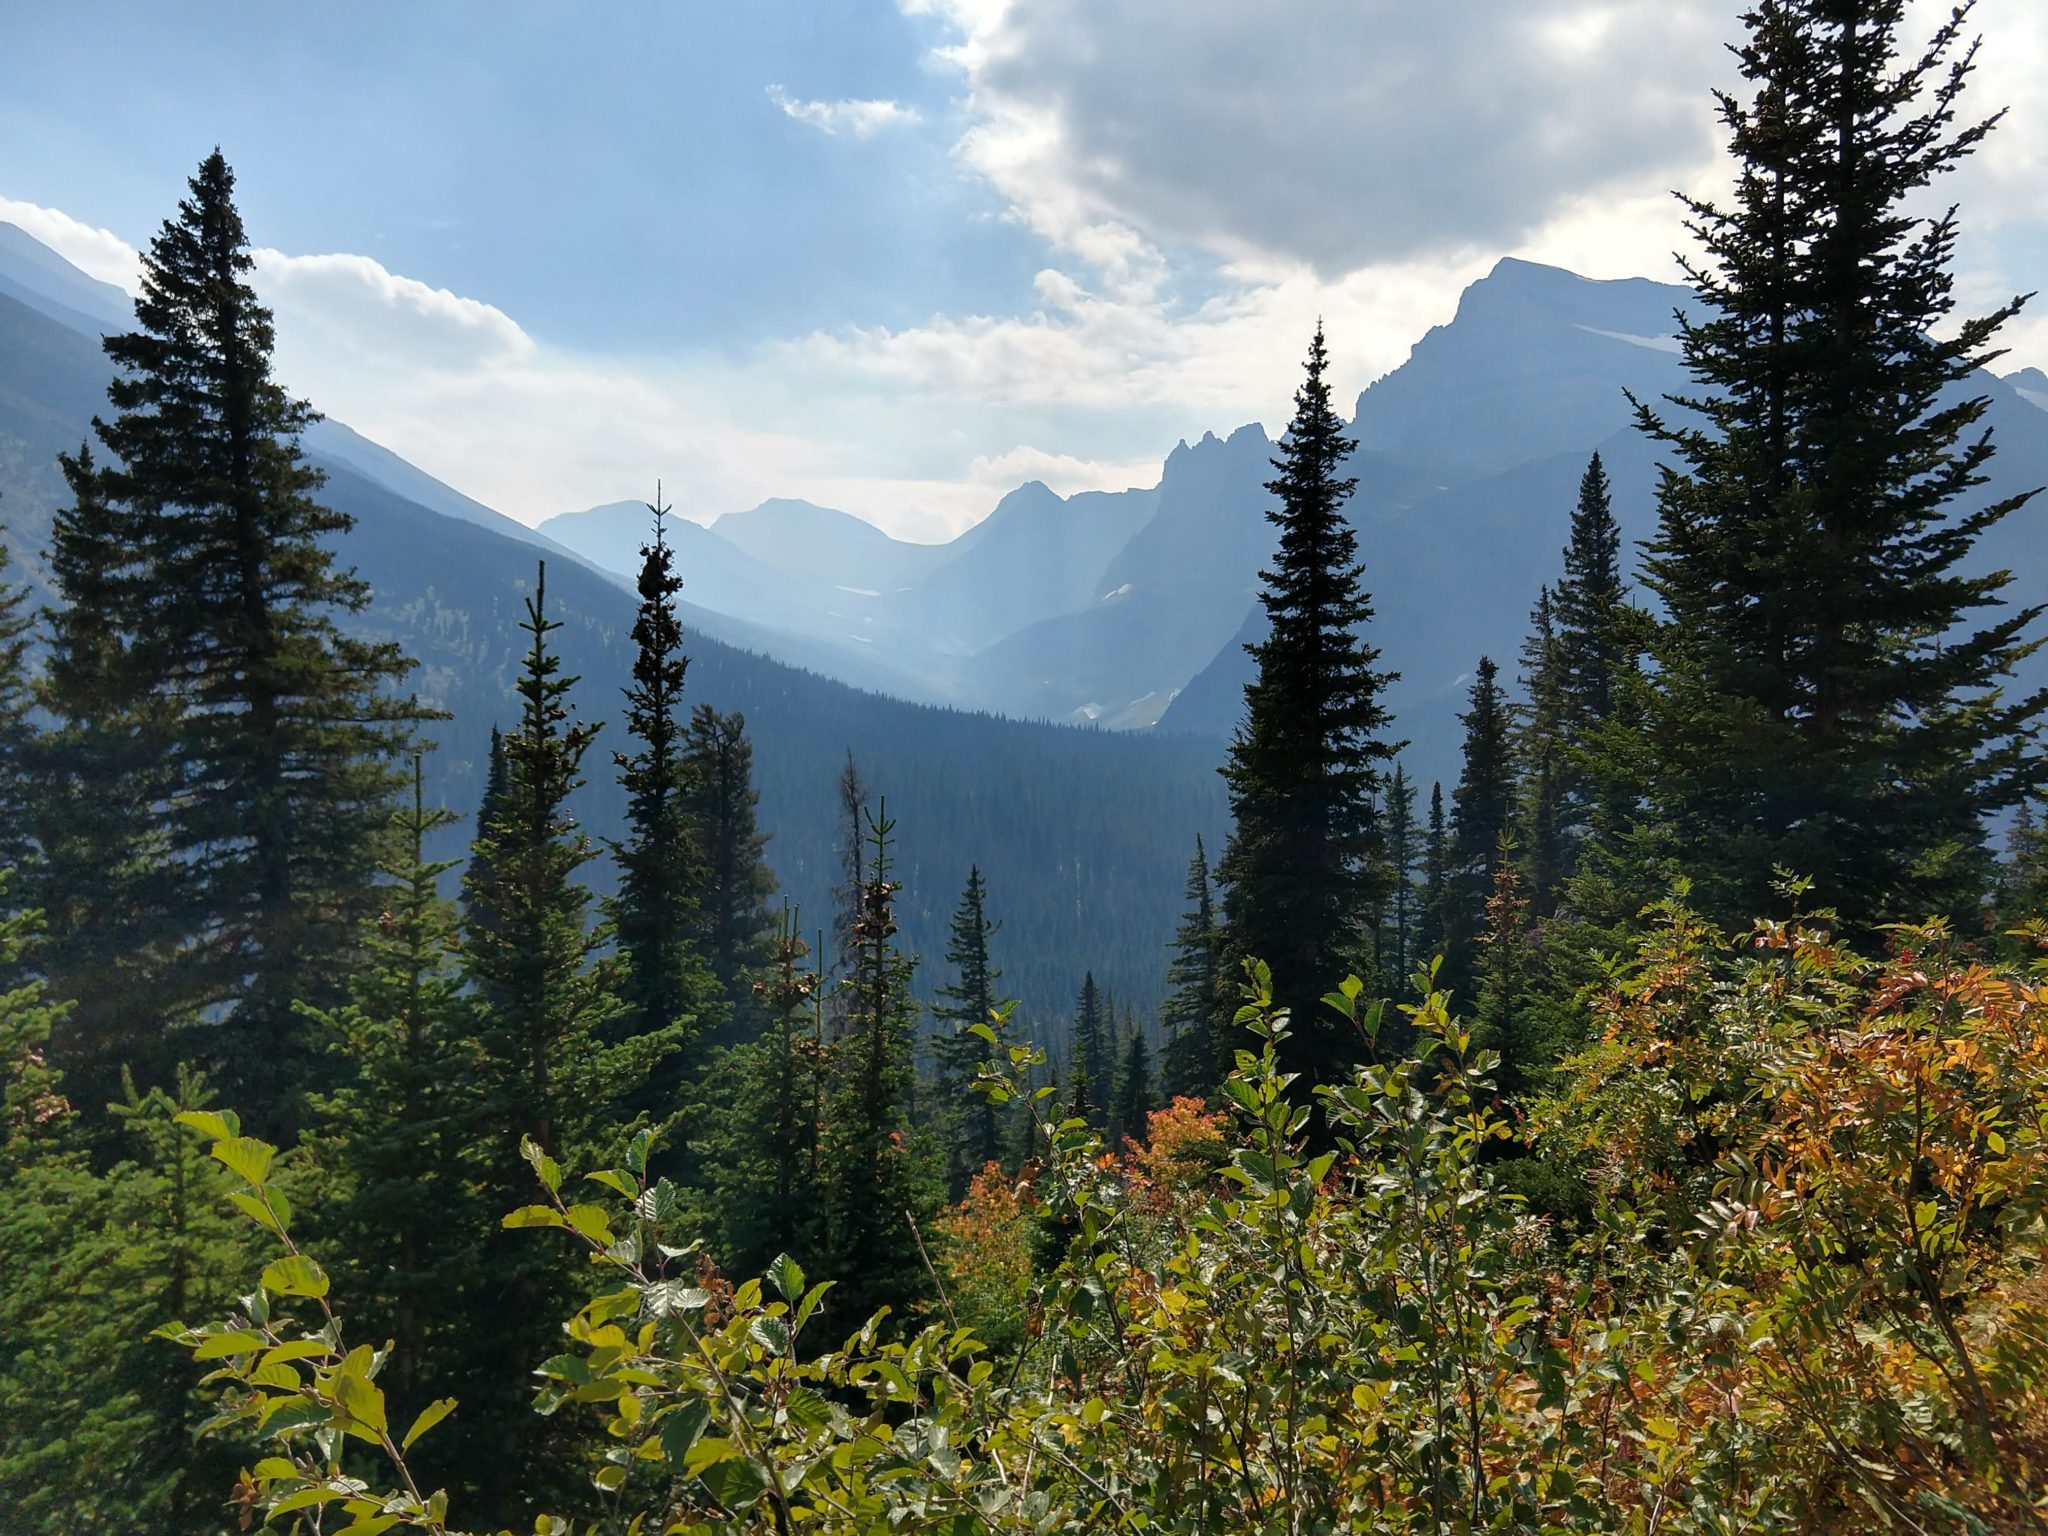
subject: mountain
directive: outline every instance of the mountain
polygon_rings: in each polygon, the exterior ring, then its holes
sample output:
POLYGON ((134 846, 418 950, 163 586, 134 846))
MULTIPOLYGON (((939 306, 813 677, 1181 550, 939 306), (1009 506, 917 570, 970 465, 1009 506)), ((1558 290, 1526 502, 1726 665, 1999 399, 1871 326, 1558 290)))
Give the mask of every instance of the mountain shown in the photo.
POLYGON ((2026 368, 2005 376, 2004 382, 2013 388, 2020 398, 2048 412, 2048 374, 2039 368, 2026 368))
POLYGON ((788 575, 822 582, 856 594, 892 594, 944 559, 947 547, 896 541, 873 524, 851 514, 799 500, 777 498, 746 511, 725 514, 714 521, 711 529, 728 543, 788 575))
MULTIPOLYGON (((899 822, 900 920, 906 944, 927 957, 919 985, 934 986, 948 919, 972 861, 989 879, 992 909, 1004 923, 996 958, 1034 1025, 1055 1036, 1086 966, 1142 1009, 1156 1002, 1192 839, 1221 836, 1225 809, 1213 742, 1140 738, 992 718, 864 693, 707 636, 690 609, 688 700, 746 713, 773 865, 807 929, 827 925, 835 867, 835 779, 849 749, 899 822)), ((339 547, 375 592, 357 630, 397 641, 421 662, 415 686, 453 717, 432 729, 430 795, 467 813, 480 792, 490 726, 514 718, 521 617, 541 551, 482 522, 438 512, 348 464, 328 459, 325 500, 357 521, 339 547)), ((0 294, 0 518, 27 579, 47 596, 42 554, 52 514, 66 497, 54 454, 78 446, 103 399, 109 370, 94 338, 9 294, 0 294)), ((587 761, 591 781, 573 801, 578 820, 599 839, 620 833, 624 806, 610 766, 628 668, 634 599, 619 581, 570 558, 547 560, 548 603, 565 672, 582 676, 573 699, 583 718, 608 721, 587 761)), ((18 264, 0 251, 0 275, 12 278, 18 264)))

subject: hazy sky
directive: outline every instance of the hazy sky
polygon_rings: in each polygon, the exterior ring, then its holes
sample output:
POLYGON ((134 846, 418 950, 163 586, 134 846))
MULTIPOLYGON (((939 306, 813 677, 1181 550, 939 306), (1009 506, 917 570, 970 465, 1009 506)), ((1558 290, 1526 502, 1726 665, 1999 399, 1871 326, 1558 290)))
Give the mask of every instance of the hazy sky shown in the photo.
MULTIPOLYGON (((1458 291, 1505 253, 1557 262, 1591 276, 1668 275, 1684 234, 1668 189, 1712 190, 1723 175, 1709 89, 1725 81, 1740 4, 1725 0, 675 0, 600 5, 374 0, 343 6, 10 0, 0 24, 0 213, 102 278, 132 286, 133 260, 216 142, 232 162, 290 386, 454 485, 526 521, 666 486, 698 518, 790 494, 857 511, 906 538, 945 538, 1027 477, 1067 490, 1149 483, 1177 438, 1284 416, 1309 327, 1324 316, 1347 399, 1453 311, 1458 291)), ((1981 306, 2048 281, 2048 4, 1982 0, 1972 25, 1987 43, 1970 105, 2012 110, 1988 148, 1944 189, 1964 204, 1964 298, 1981 306)), ((2048 295, 2009 336, 2014 362, 2048 366, 2048 295)))

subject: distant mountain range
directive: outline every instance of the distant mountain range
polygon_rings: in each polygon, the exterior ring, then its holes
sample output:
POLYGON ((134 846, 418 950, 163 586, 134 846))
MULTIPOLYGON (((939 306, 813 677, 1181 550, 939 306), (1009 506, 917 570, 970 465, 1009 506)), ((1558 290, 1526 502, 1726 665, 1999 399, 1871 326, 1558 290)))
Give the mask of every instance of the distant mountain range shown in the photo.
MULTIPOLYGON (((1257 424, 1174 448, 1155 487, 1061 498, 1035 481, 1007 495, 986 520, 943 547, 897 543, 857 517, 780 500, 688 530, 680 564, 694 602, 752 626, 760 649, 868 687, 1020 717, 1225 738, 1235 726, 1251 667, 1241 647, 1264 634, 1255 592, 1272 544, 1264 483, 1273 446, 1257 424)), ((1463 694, 1479 656, 1491 655, 1511 676, 1538 588, 1558 575, 1570 510, 1589 454, 1601 451, 1615 485, 1616 512, 1631 540, 1652 532, 1655 451, 1635 429, 1629 395, 1653 403, 1686 387, 1673 316, 1693 303, 1689 289, 1640 279, 1597 281, 1511 258, 1464 291, 1454 318, 1421 337, 1404 364, 1366 389, 1356 402, 1353 518, 1376 611, 1371 638, 1400 677, 1389 697, 1417 779, 1454 777, 1463 694)), ((2048 483, 2048 376, 2030 371, 1981 380, 2000 450, 1986 498, 2048 483)), ((614 572, 632 569, 647 521, 644 506, 624 503, 549 519, 540 530, 614 572)), ((2048 592, 2047 497, 1988 538, 1982 558, 2021 571, 2027 592, 2048 592)))

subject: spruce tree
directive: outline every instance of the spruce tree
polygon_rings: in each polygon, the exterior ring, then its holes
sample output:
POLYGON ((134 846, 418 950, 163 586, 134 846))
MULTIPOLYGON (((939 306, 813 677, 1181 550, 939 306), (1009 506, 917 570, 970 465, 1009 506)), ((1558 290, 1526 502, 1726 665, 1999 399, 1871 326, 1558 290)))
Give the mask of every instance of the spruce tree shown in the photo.
POLYGON ((913 1004, 909 989, 916 962, 898 947, 895 904, 900 885, 893 877, 893 823, 883 803, 877 815, 870 816, 862 901, 850 935, 852 971, 840 984, 846 996, 842 1035, 833 1048, 836 1082, 825 1134, 829 1233, 827 1271, 840 1279, 834 1310, 849 1329, 885 1303, 901 1311, 929 1290, 913 1222, 922 1222, 936 1205, 912 1143, 908 1103, 912 1089, 913 1004))
POLYGON ((1168 1096, 1209 1097, 1230 1066, 1224 1059, 1227 1032, 1220 1028, 1222 976, 1221 938, 1216 921, 1210 872, 1203 841, 1198 834, 1186 881, 1183 914, 1170 948, 1171 958, 1166 976, 1168 995, 1161 1015, 1167 1034, 1161 1054, 1162 1088, 1168 1096))
POLYGON ((1002 1161, 1003 1139, 998 1107, 973 1085, 981 1072, 998 1064, 996 1050, 971 1030, 977 1025, 998 1029, 996 984, 1001 975, 990 960, 989 940, 999 926, 987 916, 986 885, 978 866, 971 866, 968 881, 952 920, 945 959, 954 970, 954 980, 938 989, 934 1018, 943 1028, 933 1044, 941 1076, 941 1098, 949 1147, 948 1185, 950 1198, 959 1199, 969 1180, 989 1163, 1002 1161))
POLYGON ((1955 317, 1956 212, 1927 200, 1932 185, 1976 149, 1997 119, 1958 122, 1975 52, 1961 41, 1970 6, 1955 7, 1922 48, 1900 51, 1904 0, 1772 0, 1752 8, 1737 59, 1753 94, 1720 98, 1738 175, 1733 203, 1686 200, 1702 255, 1687 268, 1704 316, 1679 324, 1683 357, 1698 390, 1671 419, 1644 405, 1639 425, 1674 458, 1658 487, 1658 535, 1648 548, 1644 581, 1666 612, 1653 634, 1649 734, 1654 747, 1640 789, 1648 816, 1669 828, 1700 905, 1729 921, 1766 909, 1778 867, 1815 877, 1815 897, 1857 928, 1940 913, 1971 920, 1988 884, 1987 816, 2015 805, 2048 774, 2037 744, 2046 697, 2005 698, 1996 690, 2037 641, 2026 638, 2039 608, 2006 606, 2010 572, 1979 572, 1971 560, 1978 538, 2030 498, 1975 499, 1994 449, 1971 377, 2000 355, 1992 341, 2022 300, 1967 320, 1955 317))
POLYGON ((1604 723, 1614 711, 1615 690, 1630 662, 1625 635, 1617 623, 1626 593, 1620 566, 1621 534, 1611 506, 1611 489, 1600 456, 1595 452, 1583 474, 1563 558, 1564 574, 1550 596, 1559 653, 1556 670, 1563 730, 1574 737, 1604 723))
POLYGON ((176 706, 137 657, 132 639, 149 589, 131 516, 108 500, 89 444, 59 457, 72 500, 53 519, 47 565, 62 605, 43 612, 49 647, 35 696, 47 723, 32 753, 33 823, 41 862, 22 877, 46 924, 37 955, 53 995, 69 1003, 52 1040, 53 1058, 66 1074, 74 1101, 94 1111, 118 1097, 124 1068, 146 1085, 169 1084, 178 1043, 169 1030, 186 1019, 174 970, 185 932, 183 873, 174 863, 162 811, 172 790, 171 728, 176 706))
POLYGON ((143 255, 137 331, 104 340, 118 371, 108 390, 115 416, 94 426, 109 456, 95 487, 131 537, 148 591, 135 612, 134 660, 177 704, 170 734, 177 781, 161 812, 188 917, 189 995, 221 1019, 210 1055, 220 1064, 219 1091, 274 1124, 291 1118, 290 1100, 310 1071, 309 1043, 293 1003, 338 1000, 360 922, 371 910, 380 842, 420 707, 391 691, 413 667, 396 646, 344 636, 336 621, 369 605, 369 585, 337 562, 333 544, 353 523, 316 500, 323 477, 300 456, 299 436, 318 416, 271 376, 272 320, 246 281, 253 264, 225 159, 215 150, 190 181, 190 194, 143 255))
POLYGON ((769 904, 777 884, 764 856, 769 836, 757 828, 758 791, 754 783, 752 747, 742 713, 723 714, 703 703, 692 710, 684 752, 689 824, 693 831, 702 883, 697 901, 695 946, 722 993, 721 1023, 714 1038, 728 1044, 750 1037, 760 1022, 754 1003, 753 981, 770 960, 777 919, 769 904))
MULTIPOLYGON (((695 1036, 707 1006, 714 1006, 715 984, 693 946, 700 895, 706 883, 697 841, 693 834, 681 704, 688 662, 674 603, 681 586, 665 536, 666 505, 650 504, 653 539, 643 547, 637 586, 641 602, 631 634, 636 650, 631 685, 625 690, 626 724, 636 749, 613 754, 626 798, 627 836, 613 846, 620 884, 608 908, 622 966, 623 1029, 640 1035, 680 1025, 695 1036)), ((674 1111, 686 1058, 678 1049, 670 1054, 650 1090, 657 1110, 674 1111)))
POLYGON ((1396 746, 1381 737, 1390 719, 1381 699, 1393 675, 1375 670, 1379 652, 1360 637, 1372 615, 1352 530, 1342 510, 1357 482, 1341 473, 1352 447, 1332 404, 1323 334, 1319 324, 1268 489, 1280 503, 1266 514, 1278 531, 1278 548, 1259 595, 1271 625, 1268 639, 1249 648, 1259 667, 1224 771, 1234 819, 1233 836, 1220 866, 1228 955, 1264 959, 1271 968, 1276 999, 1292 1013, 1293 1031, 1283 1044, 1283 1066, 1317 1083, 1342 1077, 1356 1051, 1355 1040, 1320 1000, 1359 965, 1358 932, 1387 894, 1388 879, 1373 805, 1396 746))
POLYGON ((35 854, 33 771, 37 734, 31 715, 36 696, 28 665, 28 653, 36 626, 36 613, 29 605, 29 589, 12 579, 13 555, 4 541, 0 541, 0 868, 24 872, 9 887, 14 898, 32 897, 32 888, 25 878, 35 854))
POLYGON ((494 888, 495 879, 489 868, 491 843, 483 834, 498 818, 509 803, 509 771, 502 732, 494 723, 490 734, 485 783, 474 819, 470 858, 466 868, 461 902, 464 929, 468 930, 488 918, 488 914, 474 907, 470 893, 494 888))

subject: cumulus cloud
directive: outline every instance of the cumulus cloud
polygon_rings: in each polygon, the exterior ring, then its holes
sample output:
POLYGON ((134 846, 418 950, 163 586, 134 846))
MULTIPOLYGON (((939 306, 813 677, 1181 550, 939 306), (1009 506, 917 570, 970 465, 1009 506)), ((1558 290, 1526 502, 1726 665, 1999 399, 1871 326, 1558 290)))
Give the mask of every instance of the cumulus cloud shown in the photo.
POLYGON ((864 140, 885 129, 913 125, 921 119, 916 110, 889 99, 844 99, 833 101, 808 100, 792 97, 780 85, 768 87, 768 95, 788 117, 817 128, 831 136, 844 132, 864 140))
POLYGON ((1076 251, 1124 232, 1158 246, 1191 245, 1238 259, 1260 257, 1308 264, 1324 275, 1476 247, 1507 250, 1552 220, 1563 198, 1661 185, 1710 158, 1715 139, 1703 92, 1729 23, 1719 0, 1518 0, 1512 5, 1414 5, 1411 0, 1302 0, 1284 8, 1242 0, 1188 6, 1172 0, 903 0, 906 10, 940 15, 954 35, 941 59, 961 73, 976 123, 960 144, 963 160, 1002 191, 1032 227, 1076 251))
POLYGON ((140 252, 111 231, 81 222, 62 211, 0 196, 0 221, 12 223, 91 277, 118 286, 132 295, 140 291, 140 252))
POLYGON ((289 255, 269 248, 255 251, 257 289, 273 310, 290 319, 291 352, 285 354, 282 327, 279 347, 288 364, 297 355, 366 354, 402 366, 457 371, 516 360, 532 354, 534 343, 512 319, 494 306, 394 274, 368 256, 351 254, 289 255))

